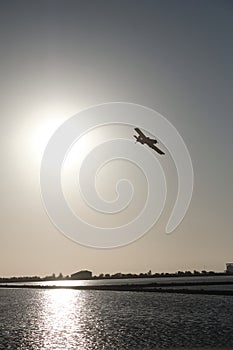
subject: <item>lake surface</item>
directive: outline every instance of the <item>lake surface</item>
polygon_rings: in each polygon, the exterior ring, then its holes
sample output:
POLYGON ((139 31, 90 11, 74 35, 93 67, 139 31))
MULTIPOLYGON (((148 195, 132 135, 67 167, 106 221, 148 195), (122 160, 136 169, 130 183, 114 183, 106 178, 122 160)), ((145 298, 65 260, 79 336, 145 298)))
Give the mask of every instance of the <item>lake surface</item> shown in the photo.
POLYGON ((226 296, 192 295, 149 293, 78 290, 63 289, 55 290, 11 289, 0 289, 0 349, 47 350, 73 349, 82 350, 105 349, 109 350, 134 349, 210 348, 220 348, 233 347, 233 297, 226 296))

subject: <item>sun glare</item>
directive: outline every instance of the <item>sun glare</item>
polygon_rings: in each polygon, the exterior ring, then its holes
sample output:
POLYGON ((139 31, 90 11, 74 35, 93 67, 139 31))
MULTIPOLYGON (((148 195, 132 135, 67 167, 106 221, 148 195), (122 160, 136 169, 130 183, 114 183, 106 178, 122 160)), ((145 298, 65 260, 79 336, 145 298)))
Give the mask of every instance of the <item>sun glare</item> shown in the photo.
POLYGON ((31 135, 32 139, 32 143, 33 151, 35 154, 37 158, 42 156, 48 142, 51 137, 58 127, 62 124, 62 120, 55 118, 45 120, 42 124, 41 122, 36 125, 31 135))
POLYGON ((36 162, 40 162, 47 144, 50 138, 60 125, 62 125, 65 120, 71 116, 64 107, 60 106, 56 108, 53 107, 40 109, 33 113, 33 118, 26 124, 24 132, 26 135, 26 142, 28 143, 28 147, 33 156, 33 158, 36 162))

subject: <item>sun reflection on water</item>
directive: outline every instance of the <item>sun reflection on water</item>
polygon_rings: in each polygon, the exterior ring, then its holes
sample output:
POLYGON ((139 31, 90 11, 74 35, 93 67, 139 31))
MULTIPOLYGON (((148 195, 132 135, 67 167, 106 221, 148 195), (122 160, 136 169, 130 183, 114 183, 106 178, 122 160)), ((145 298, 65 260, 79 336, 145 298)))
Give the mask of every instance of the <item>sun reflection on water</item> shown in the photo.
POLYGON ((41 327, 44 331, 43 342, 43 348, 50 349, 75 349, 83 349, 85 345, 84 333, 82 331, 83 322, 82 317, 86 307, 85 298, 85 294, 80 291, 76 291, 67 289, 51 290, 44 294, 43 306, 41 312, 41 327))

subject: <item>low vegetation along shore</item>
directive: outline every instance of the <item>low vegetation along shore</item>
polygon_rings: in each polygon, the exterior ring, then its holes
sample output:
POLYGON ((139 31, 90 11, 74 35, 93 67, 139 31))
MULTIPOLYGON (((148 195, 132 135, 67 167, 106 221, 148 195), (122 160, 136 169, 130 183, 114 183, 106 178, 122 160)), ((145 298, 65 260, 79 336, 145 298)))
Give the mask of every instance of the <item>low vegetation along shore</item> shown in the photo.
MULTIPOLYGON (((185 277, 195 277, 222 276, 226 276, 233 275, 229 273, 224 272, 204 271, 206 270, 198 271, 197 270, 191 271, 178 271, 174 273, 163 272, 161 273, 152 273, 150 269, 148 272, 144 273, 135 274, 129 273, 123 273, 119 272, 114 274, 105 273, 100 273, 99 275, 93 276, 90 278, 85 278, 90 280, 115 279, 121 279, 152 278, 156 278, 185 277)), ((61 272, 57 276, 54 272, 53 274, 44 277, 34 276, 24 276, 0 277, 0 283, 23 282, 38 282, 64 280, 68 280, 77 279, 79 278, 72 278, 72 275, 68 275, 64 276, 61 272)))
POLYGON ((65 289, 84 290, 107 291, 114 291, 141 292, 168 293, 191 294, 199 294, 216 295, 220 295, 233 296, 233 290, 221 290, 221 286, 232 285, 233 288, 233 282, 228 281, 222 282, 188 282, 180 283, 182 282, 162 283, 148 283, 144 284, 106 285, 96 285, 74 286, 43 285, 39 284, 1 284, 0 288, 16 288, 39 289, 65 289), (213 286, 219 286, 219 289, 212 290, 204 287, 213 286), (196 289, 192 289, 192 287, 199 287, 196 289))

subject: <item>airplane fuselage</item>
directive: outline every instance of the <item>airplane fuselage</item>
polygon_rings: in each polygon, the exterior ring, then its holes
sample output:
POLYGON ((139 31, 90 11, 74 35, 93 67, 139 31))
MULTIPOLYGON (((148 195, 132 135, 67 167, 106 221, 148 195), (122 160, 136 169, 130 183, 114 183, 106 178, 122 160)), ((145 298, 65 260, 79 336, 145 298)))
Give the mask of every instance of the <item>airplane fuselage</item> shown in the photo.
POLYGON ((157 143, 157 140, 154 140, 148 137, 143 137, 134 135, 135 139, 136 137, 136 142, 140 142, 141 144, 145 144, 145 143, 149 145, 152 145, 157 143))

